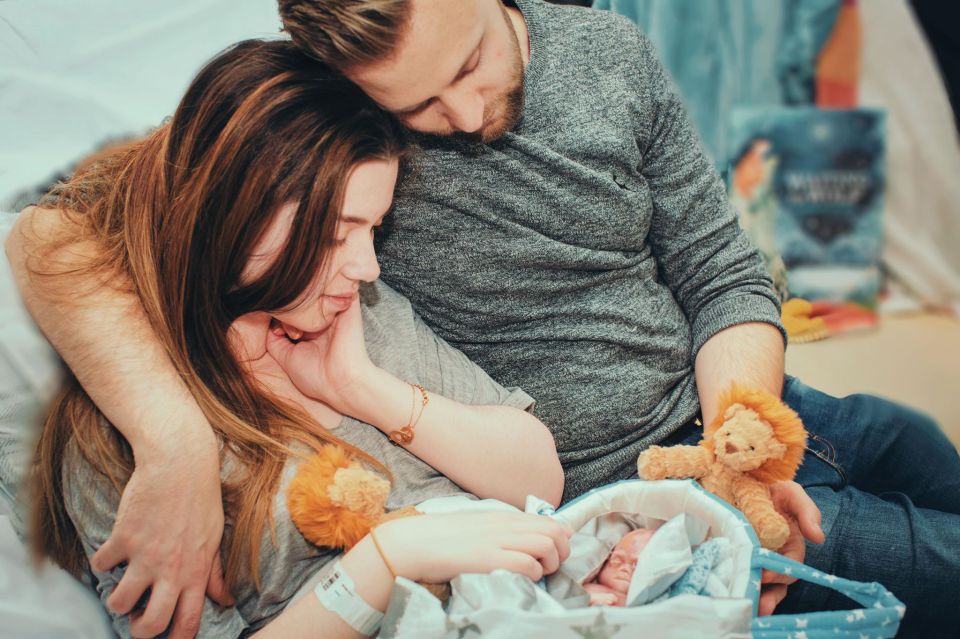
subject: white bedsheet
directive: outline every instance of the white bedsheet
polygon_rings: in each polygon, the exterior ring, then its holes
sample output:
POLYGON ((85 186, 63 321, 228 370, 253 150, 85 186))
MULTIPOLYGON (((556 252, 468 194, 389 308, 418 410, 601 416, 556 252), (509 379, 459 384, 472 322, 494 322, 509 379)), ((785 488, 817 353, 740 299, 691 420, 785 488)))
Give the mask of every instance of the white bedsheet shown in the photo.
POLYGON ((34 637, 46 639, 100 639, 114 636, 107 622, 105 613, 93 593, 62 570, 50 568, 37 572, 6 516, 0 516, 0 637, 34 637))
POLYGON ((205 62, 228 45, 244 38, 278 36, 280 25, 274 0, 85 0, 76 3, 60 0, 1 0, 0 5, 0 209, 11 208, 16 194, 45 180, 109 138, 142 132, 171 114, 188 83, 205 62))

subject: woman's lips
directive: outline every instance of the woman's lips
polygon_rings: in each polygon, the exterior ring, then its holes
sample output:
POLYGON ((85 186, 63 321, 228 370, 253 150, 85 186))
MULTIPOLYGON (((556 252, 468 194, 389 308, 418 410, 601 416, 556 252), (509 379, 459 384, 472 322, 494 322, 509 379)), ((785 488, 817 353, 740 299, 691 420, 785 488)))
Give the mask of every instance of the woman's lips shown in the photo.
POLYGON ((324 296, 329 306, 338 311, 344 311, 348 309, 357 298, 357 293, 343 296, 327 295, 324 296))

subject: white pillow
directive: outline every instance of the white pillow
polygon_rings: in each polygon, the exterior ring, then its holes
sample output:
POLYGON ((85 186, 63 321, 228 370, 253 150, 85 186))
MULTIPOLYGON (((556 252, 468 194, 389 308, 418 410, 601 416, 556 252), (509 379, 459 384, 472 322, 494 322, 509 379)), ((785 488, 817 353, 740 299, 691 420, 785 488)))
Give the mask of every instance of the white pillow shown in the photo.
MULTIPOLYGON (((62 365, 57 355, 36 326, 23 305, 13 279, 8 262, 4 257, 0 261, 0 515, 9 514, 15 526, 20 526, 21 518, 14 506, 14 498, 29 452, 33 445, 42 410, 58 387, 62 372, 62 365)), ((4 242, 16 218, 16 214, 0 213, 0 240, 4 242)))

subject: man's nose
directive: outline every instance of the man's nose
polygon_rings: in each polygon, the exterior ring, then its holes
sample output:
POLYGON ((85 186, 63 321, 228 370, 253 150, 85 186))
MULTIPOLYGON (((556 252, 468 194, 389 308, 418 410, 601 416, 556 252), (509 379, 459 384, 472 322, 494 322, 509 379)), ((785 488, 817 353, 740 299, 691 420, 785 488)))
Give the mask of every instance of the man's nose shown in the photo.
POLYGON ((475 132, 482 127, 484 118, 484 101, 480 93, 472 90, 450 90, 442 99, 449 124, 456 130, 467 133, 475 132))

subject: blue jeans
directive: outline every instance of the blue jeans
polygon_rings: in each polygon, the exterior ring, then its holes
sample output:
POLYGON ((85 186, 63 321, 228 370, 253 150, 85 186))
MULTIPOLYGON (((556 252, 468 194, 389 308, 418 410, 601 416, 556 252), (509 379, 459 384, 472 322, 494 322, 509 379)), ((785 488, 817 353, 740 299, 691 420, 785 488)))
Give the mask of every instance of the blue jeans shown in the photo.
MULTIPOLYGON (((808 543, 805 562, 819 570, 853 580, 882 583, 908 606, 898 637, 960 637, 960 454, 932 419, 909 408, 871 395, 853 395, 840 399, 815 390, 788 375, 783 392, 783 400, 799 413, 810 435, 808 451, 796 477, 821 510, 826 542, 819 546, 808 543)), ((788 596, 776 611, 782 613, 850 608, 857 605, 842 595, 811 584, 798 582, 789 587, 788 596)), ((670 443, 694 444, 701 438, 698 429, 669 437, 670 443)))

